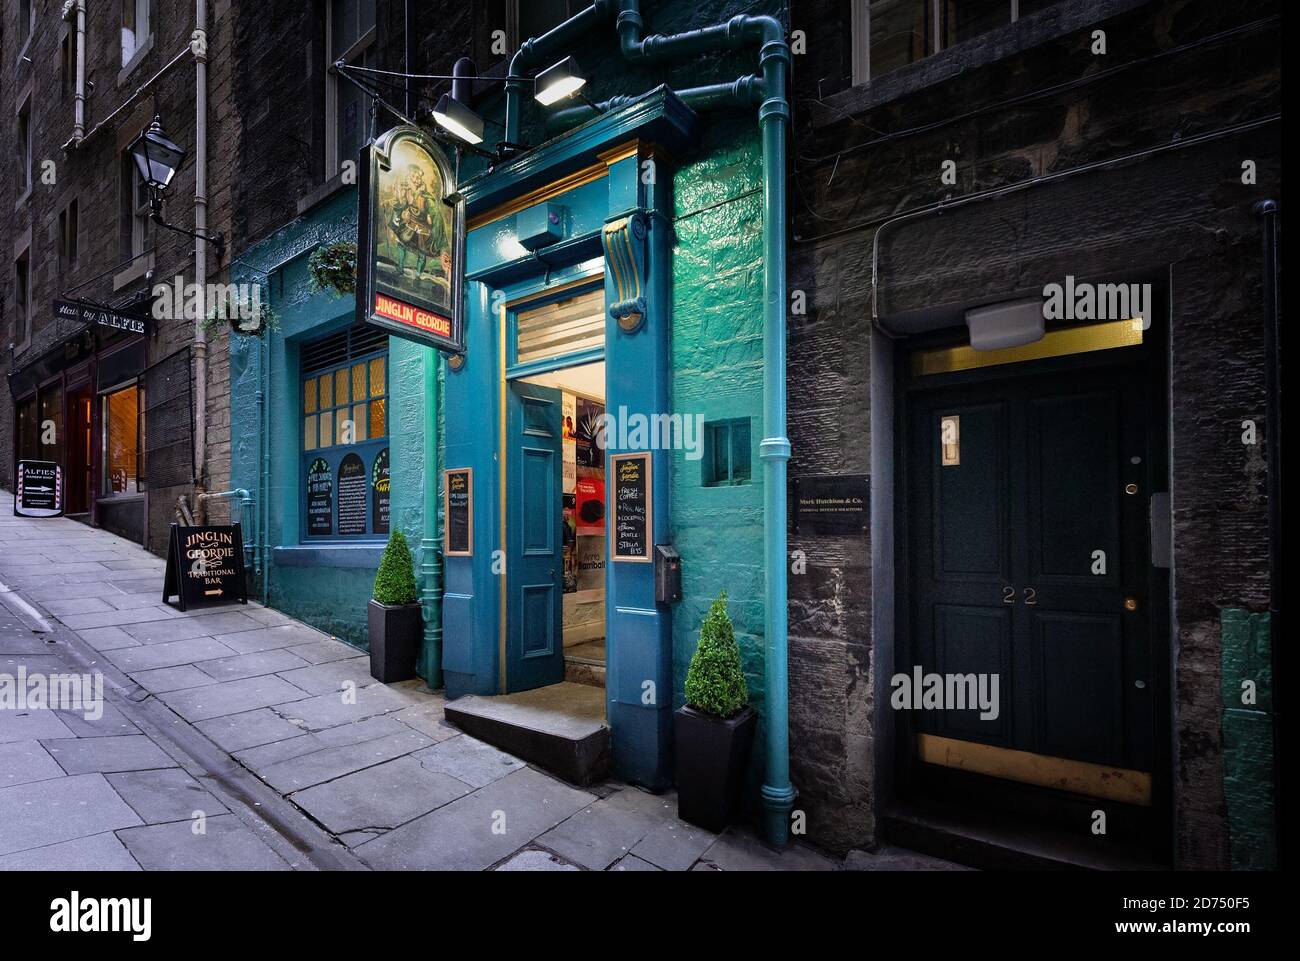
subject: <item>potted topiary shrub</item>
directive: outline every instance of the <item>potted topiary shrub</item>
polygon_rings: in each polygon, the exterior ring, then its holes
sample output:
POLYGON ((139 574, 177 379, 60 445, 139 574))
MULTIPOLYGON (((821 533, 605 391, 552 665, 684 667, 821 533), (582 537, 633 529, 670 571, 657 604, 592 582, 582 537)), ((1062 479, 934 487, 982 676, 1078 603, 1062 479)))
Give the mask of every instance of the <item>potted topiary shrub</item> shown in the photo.
POLYGON ((371 675, 385 684, 413 678, 422 634, 422 610, 418 602, 412 555, 402 531, 394 530, 391 534, 380 563, 368 612, 371 675))
POLYGON ((679 818, 714 832, 720 831, 736 817, 756 727, 757 713, 748 706, 748 693, 724 591, 713 603, 703 623, 699 642, 690 663, 685 683, 686 705, 675 712, 676 770, 679 818))

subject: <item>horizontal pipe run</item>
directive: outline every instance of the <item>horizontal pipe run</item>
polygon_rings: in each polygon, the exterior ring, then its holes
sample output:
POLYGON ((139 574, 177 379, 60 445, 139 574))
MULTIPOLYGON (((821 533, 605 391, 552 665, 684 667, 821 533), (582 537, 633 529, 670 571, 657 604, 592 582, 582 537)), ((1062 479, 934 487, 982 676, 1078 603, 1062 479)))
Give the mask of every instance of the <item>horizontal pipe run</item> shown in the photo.
MULTIPOLYGON (((697 111, 707 111, 755 106, 762 101, 764 88, 761 78, 756 75, 748 75, 729 83, 722 83, 673 91, 688 106, 697 111)), ((553 133, 558 133, 582 124, 608 111, 628 105, 648 94, 636 96, 619 95, 595 104, 584 104, 555 112, 548 120, 548 129, 553 133)))

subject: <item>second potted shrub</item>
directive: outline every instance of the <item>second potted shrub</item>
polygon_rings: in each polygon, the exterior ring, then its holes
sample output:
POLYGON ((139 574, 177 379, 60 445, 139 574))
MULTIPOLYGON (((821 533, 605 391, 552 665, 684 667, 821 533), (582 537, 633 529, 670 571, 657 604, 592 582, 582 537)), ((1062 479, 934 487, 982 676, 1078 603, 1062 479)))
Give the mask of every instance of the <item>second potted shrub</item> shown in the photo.
POLYGON ((707 613, 685 682, 686 705, 675 712, 676 770, 679 818, 714 832, 722 831, 737 815, 757 722, 757 713, 748 706, 748 693, 733 627, 726 610, 726 595, 723 591, 707 613))
POLYGON ((423 634, 422 609, 418 599, 412 554, 402 532, 394 530, 391 534, 377 573, 368 612, 371 675, 384 684, 414 678, 418 654, 423 634))

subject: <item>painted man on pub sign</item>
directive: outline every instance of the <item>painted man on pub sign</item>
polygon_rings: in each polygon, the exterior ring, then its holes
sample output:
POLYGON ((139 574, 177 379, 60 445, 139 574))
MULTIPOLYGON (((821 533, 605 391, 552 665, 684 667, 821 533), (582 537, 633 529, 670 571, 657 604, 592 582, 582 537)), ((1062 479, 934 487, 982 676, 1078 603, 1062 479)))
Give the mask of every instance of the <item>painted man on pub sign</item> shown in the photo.
POLYGON ((364 279, 363 319, 395 334, 447 350, 461 350, 460 286, 463 273, 463 213, 460 205, 448 201, 454 189, 451 168, 440 148, 419 127, 401 126, 387 132, 373 144, 363 187, 359 267, 364 279))

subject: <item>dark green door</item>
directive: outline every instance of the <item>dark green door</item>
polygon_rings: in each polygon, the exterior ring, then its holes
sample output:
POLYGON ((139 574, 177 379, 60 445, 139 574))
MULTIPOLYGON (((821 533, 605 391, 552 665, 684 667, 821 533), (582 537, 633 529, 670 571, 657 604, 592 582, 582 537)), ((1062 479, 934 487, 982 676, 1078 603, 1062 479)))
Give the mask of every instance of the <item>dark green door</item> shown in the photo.
POLYGON ((513 381, 507 393, 507 549, 506 678, 508 691, 526 690, 562 681, 564 676, 562 633, 562 403, 561 390, 513 381))
POLYGON ((910 401, 908 475, 909 654, 895 669, 908 672, 917 664, 927 673, 999 675, 999 710, 996 719, 981 718, 979 710, 924 710, 915 715, 916 728, 923 734, 1148 773, 1153 765, 1153 699, 1149 570, 1148 502, 1152 477, 1145 386, 1134 371, 1102 369, 1083 374, 1018 377, 915 393, 910 401))

